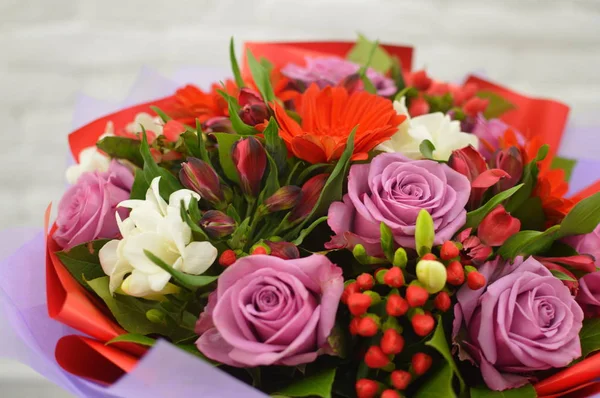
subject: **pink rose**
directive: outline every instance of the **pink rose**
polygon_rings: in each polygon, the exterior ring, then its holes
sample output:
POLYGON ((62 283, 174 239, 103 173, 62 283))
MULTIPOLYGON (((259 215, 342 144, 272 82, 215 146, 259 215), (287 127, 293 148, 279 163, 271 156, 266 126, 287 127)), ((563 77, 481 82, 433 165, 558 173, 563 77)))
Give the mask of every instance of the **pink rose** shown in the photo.
POLYGON ((579 289, 576 298, 576 300, 582 308, 586 317, 596 317, 600 316, 600 271, 596 271, 588 274, 579 279, 579 289))
MULTIPOLYGON (((60 201, 58 208, 58 214, 56 223, 58 228, 53 236, 57 243, 66 250, 76 246, 97 239, 108 239, 117 237, 119 231, 115 215, 119 202, 129 199, 134 177, 131 172, 124 166, 113 160, 107 172, 90 172, 82 174, 75 185, 71 186, 60 201)), ((119 209, 123 218, 126 216, 126 209, 119 209)))
POLYGON ((196 332, 201 335, 196 344, 199 350, 210 359, 235 367, 251 367, 263 365, 281 365, 292 366, 313 361, 328 348, 327 340, 334 325, 339 301, 343 290, 342 270, 322 255, 314 255, 305 258, 289 260, 263 255, 253 255, 242 258, 226 269, 219 277, 217 291, 209 296, 209 302, 196 326, 196 332))

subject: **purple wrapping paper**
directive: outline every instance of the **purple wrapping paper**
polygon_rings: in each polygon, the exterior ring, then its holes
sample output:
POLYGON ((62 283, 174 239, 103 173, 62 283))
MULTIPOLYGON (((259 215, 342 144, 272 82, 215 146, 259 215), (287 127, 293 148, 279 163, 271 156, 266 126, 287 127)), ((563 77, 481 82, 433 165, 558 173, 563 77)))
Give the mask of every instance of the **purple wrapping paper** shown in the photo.
MULTIPOLYGON (((82 397, 183 397, 232 398, 236 397, 259 398, 265 395, 212 366, 176 348, 165 341, 159 341, 141 360, 134 370, 109 387, 103 387, 71 375, 61 369, 55 360, 54 352, 57 341, 63 336, 80 333, 48 317, 47 311, 45 281, 45 246, 43 232, 38 229, 19 229, 0 232, 0 241, 4 242, 0 250, 0 345, 0 356, 10 357, 26 364, 48 379, 75 395, 82 397)), ((177 88, 186 83, 194 83, 203 88, 208 88, 212 82, 222 80, 229 74, 220 69, 186 68, 175 73, 172 81, 148 69, 144 69, 126 100, 120 103, 102 101, 81 95, 75 107, 73 129, 78 128, 103 115, 127 106, 172 94, 177 88)), ((570 125, 565 133, 561 156, 577 158, 578 150, 586 150, 585 157, 589 158, 578 163, 573 172, 571 194, 600 178, 600 153, 580 148, 582 143, 594 137, 600 136, 600 128, 588 127, 577 127, 570 125)))

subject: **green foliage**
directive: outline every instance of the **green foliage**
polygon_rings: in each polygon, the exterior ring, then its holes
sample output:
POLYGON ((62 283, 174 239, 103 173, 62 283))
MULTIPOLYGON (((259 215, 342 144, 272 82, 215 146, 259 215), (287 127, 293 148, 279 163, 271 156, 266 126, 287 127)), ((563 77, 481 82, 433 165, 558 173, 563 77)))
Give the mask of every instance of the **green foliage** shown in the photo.
POLYGON ((257 133, 257 131, 255 128, 244 123, 240 117, 238 112, 239 108, 239 104, 237 103, 237 99, 229 95, 223 90, 218 91, 228 103, 228 107, 229 117, 232 125, 232 129, 238 134, 243 136, 248 135, 253 135, 257 133))
POLYGON ((336 368, 325 369, 313 375, 308 376, 296 381, 272 395, 275 397, 311 397, 330 398, 336 373, 336 368))
POLYGON ((501 391, 497 391, 491 390, 485 386, 474 387, 470 388, 470 392, 471 398, 533 398, 538 397, 534 388, 531 384, 527 384, 519 388, 512 389, 501 391))
POLYGON ((328 216, 324 216, 317 219, 311 224, 307 227, 302 230, 298 235, 298 237, 291 242, 297 246, 301 245, 306 237, 315 229, 318 225, 327 220, 328 216))
POLYGON ((160 194, 163 199, 168 200, 171 193, 184 188, 183 187, 177 178, 167 170, 157 165, 151 155, 145 131, 144 129, 140 150, 140 152, 144 162, 143 171, 146 182, 150 185, 153 179, 157 177, 161 177, 160 184, 159 183, 160 194))
POLYGON ((530 163, 526 165, 523 171, 523 179, 522 177, 523 188, 517 193, 510 198, 505 207, 508 212, 511 213, 515 212, 531 195, 537 183, 537 179, 539 171, 537 163, 540 161, 544 160, 548 153, 549 149, 549 145, 543 145, 539 150, 535 158, 530 163))
POLYGON ((383 47, 379 46, 377 42, 373 42, 369 40, 364 36, 359 34, 358 40, 353 48, 349 52, 347 55, 347 59, 360 65, 365 65, 369 59, 371 60, 369 64, 372 69, 385 74, 392 67, 392 59, 383 47), (375 50, 372 49, 375 44, 375 50))
POLYGON ((465 224, 464 228, 475 228, 482 222, 486 215, 490 213, 494 208, 509 198, 522 188, 524 184, 520 184, 507 190, 499 193, 486 202, 485 204, 477 209, 467 213, 467 220, 465 224))
POLYGON ((600 193, 595 194, 582 200, 574 206, 562 221, 559 236, 560 237, 590 233, 600 224, 600 193))
POLYGON ((184 273, 174 269, 148 250, 144 250, 144 254, 155 264, 165 271, 169 273, 178 284, 192 291, 197 289, 197 288, 205 286, 215 281, 219 276, 192 275, 184 273))
POLYGON ((142 169, 136 169, 134 179, 133 185, 131 190, 130 199, 137 199, 141 200, 145 199, 146 193, 150 186, 150 185, 146 180, 145 174, 142 169))
POLYGON ((572 174, 572 172, 577 163, 577 160, 560 157, 557 156, 552 159, 551 169, 562 169, 565 173, 565 181, 569 182, 572 174))
POLYGON ((215 138, 217 139, 218 147, 219 161, 222 169, 226 177, 230 180, 236 183, 239 183, 239 178, 234 164, 232 158, 231 154, 233 145, 241 138, 240 136, 235 134, 221 133, 214 133, 215 138))
POLYGON ((106 136, 96 143, 97 148, 106 153, 111 158, 121 159, 129 161, 140 168, 143 164, 143 159, 140 153, 140 141, 135 139, 113 136, 106 136))
POLYGON ((230 55, 230 60, 233 74, 235 79, 236 85, 240 88, 244 87, 244 83, 238 64, 235 52, 235 48, 233 36, 232 38, 231 36, 229 49, 230 55))
POLYGON ((394 241, 393 234, 390 228, 382 221, 380 224, 380 237, 381 245, 383 252, 388 260, 388 261, 393 262, 395 253, 394 248, 394 241))
POLYGON ((530 197, 514 212, 511 215, 521 221, 521 230, 536 230, 540 231, 545 229, 546 217, 542 205, 542 200, 538 197, 530 197))
POLYGON ((401 63, 398 57, 394 55, 391 57, 392 61, 391 67, 390 74, 396 85, 398 91, 403 90, 406 86, 403 75, 401 63))
POLYGON ((429 159, 433 159, 433 152, 435 151, 435 147, 433 143, 429 140, 423 140, 419 146, 419 149, 424 158, 429 159))
POLYGON ((277 123, 274 118, 271 118, 268 124, 263 133, 265 140, 265 149, 275 161, 277 165, 280 172, 284 170, 286 166, 287 154, 287 148, 284 142, 279 135, 277 123))
POLYGON ((489 91, 479 91, 476 95, 477 97, 489 100, 489 104, 484 112, 484 118, 489 119, 496 118, 509 111, 516 108, 514 105, 501 96, 496 93, 489 91))
POLYGON ((419 213, 417 217, 415 228, 415 241, 417 253, 422 256, 430 252, 435 238, 435 234, 434 223, 432 218, 430 214, 423 208, 419 213))
POLYGON ((424 344, 433 348, 442 355, 442 356, 451 370, 452 374, 455 375, 459 382, 460 392, 461 397, 466 388, 466 385, 455 362, 445 335, 442 317, 438 315, 436 328, 433 335, 430 340, 424 344))
POLYGON ((527 256, 541 253, 549 249, 553 243, 559 236, 560 226, 556 225, 542 232, 538 231, 521 231, 507 239, 499 249, 497 253, 505 259, 513 259, 520 255, 527 256))
POLYGON ((579 334, 581 344, 582 354, 584 358, 591 353, 600 350, 600 318, 591 318, 587 319, 584 319, 582 328, 579 334))
POLYGON ((126 334, 120 335, 112 339, 105 344, 108 345, 121 342, 134 343, 146 346, 152 346, 155 344, 156 340, 147 336, 139 334, 128 333, 126 334))
POLYGON ((91 280, 105 275, 104 271, 102 270, 98 256, 99 250, 110 240, 98 240, 76 246, 67 251, 63 251, 56 253, 60 260, 74 278, 83 286, 90 289, 86 282, 87 280, 91 280))
POLYGON ((154 106, 150 106, 150 107, 161 119, 164 123, 168 122, 168 121, 173 119, 169 116, 163 111, 158 107, 154 106))
POLYGON ((268 104, 276 100, 276 98, 270 80, 270 76, 268 70, 259 62, 257 60, 251 52, 252 51, 247 50, 247 59, 249 68, 255 84, 259 91, 264 101, 268 104))
POLYGON ((550 270, 550 271, 556 278, 560 280, 567 281, 575 282, 577 280, 575 279, 574 279, 568 275, 560 271, 556 270, 550 270))
POLYGON ((423 384, 416 392, 414 395, 415 398, 437 398, 441 397, 448 398, 457 398, 452 386, 453 373, 449 364, 445 361, 441 366, 433 375, 428 378, 427 383, 423 384))

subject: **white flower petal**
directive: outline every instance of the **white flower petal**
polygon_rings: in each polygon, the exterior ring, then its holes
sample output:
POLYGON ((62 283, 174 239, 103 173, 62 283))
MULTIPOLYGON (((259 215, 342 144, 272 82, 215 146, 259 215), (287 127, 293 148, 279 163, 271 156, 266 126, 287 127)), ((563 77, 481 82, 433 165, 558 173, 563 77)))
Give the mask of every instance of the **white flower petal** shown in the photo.
POLYGON ((148 258, 144 252, 146 250, 150 252, 159 258, 165 263, 171 265, 181 256, 174 249, 170 247, 169 241, 159 234, 155 232, 144 232, 128 238, 123 248, 123 254, 132 267, 139 271, 149 274, 156 273, 163 270, 148 258))
POLYGON ((170 212, 167 216, 162 219, 158 226, 158 233, 166 239, 173 243, 179 253, 183 253, 185 247, 192 239, 192 234, 191 229, 181 218, 180 213, 170 212))
POLYGON ((199 275, 205 272, 214 262, 218 254, 218 250, 209 242, 191 242, 185 249, 183 253, 183 263, 181 269, 182 272, 194 275, 199 275))
POLYGON ((113 240, 104 245, 99 252, 99 258, 101 266, 106 275, 110 277, 109 288, 110 293, 112 294, 121 286, 123 279, 127 273, 131 272, 132 268, 127 261, 120 256, 120 247, 123 241, 113 240))
POLYGON ((146 201, 155 205, 158 210, 163 216, 166 215, 167 209, 167 204, 165 200, 160 196, 160 189, 159 191, 160 179, 162 177, 156 177, 152 180, 150 189, 146 192, 146 201))
POLYGON ((93 147, 89 147, 82 150, 79 155, 79 164, 74 165, 69 167, 66 172, 66 179, 71 184, 75 184, 82 174, 88 172, 100 171, 102 172, 107 171, 110 165, 110 158, 109 158, 98 151, 94 145, 93 147))
POLYGON ((182 189, 172 193, 169 198, 169 206, 175 208, 179 210, 181 206, 180 206, 183 199, 185 206, 185 208, 188 209, 192 196, 199 200, 201 199, 200 195, 193 191, 186 189, 182 189))

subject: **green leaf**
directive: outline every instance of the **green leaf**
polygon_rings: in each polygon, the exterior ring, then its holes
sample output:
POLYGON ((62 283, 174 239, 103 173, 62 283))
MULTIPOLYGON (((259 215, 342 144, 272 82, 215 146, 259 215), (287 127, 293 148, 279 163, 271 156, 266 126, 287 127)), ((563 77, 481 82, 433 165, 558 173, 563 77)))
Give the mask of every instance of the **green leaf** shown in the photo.
POLYGON ((194 290, 200 287, 205 286, 215 281, 219 277, 217 276, 194 275, 186 274, 175 269, 167 264, 161 259, 148 250, 144 250, 144 254, 155 264, 167 272, 182 286, 190 290, 194 290))
POLYGON ((365 65, 369 59, 371 59, 370 66, 372 69, 385 74, 392 67, 392 59, 384 48, 375 43, 376 47, 374 51, 372 51, 374 43, 362 35, 359 35, 358 39, 354 47, 349 52, 347 55, 347 59, 360 65, 365 65))
POLYGON ((234 250, 243 248, 246 242, 246 234, 249 228, 250 218, 248 217, 240 224, 238 226, 233 233, 228 241, 228 245, 234 250))
POLYGON ((270 197, 273 194, 280 188, 279 181, 278 173, 278 169, 277 165, 270 154, 266 152, 269 168, 267 176, 265 181, 264 186, 259 196, 259 203, 263 203, 263 200, 270 197))
POLYGON ((311 225, 301 231, 296 239, 291 242, 297 246, 301 245, 306 237, 315 229, 318 225, 327 220, 328 216, 323 216, 314 221, 311 225))
POLYGON ((140 153, 140 141, 129 138, 113 136, 106 136, 96 143, 97 148, 106 153, 111 158, 121 159, 129 161, 139 167, 143 166, 144 162, 140 153))
POLYGON ((461 396, 466 388, 465 382, 455 362, 452 354, 449 347, 445 334, 441 315, 440 317, 438 315, 436 328, 433 335, 431 339, 424 344, 433 348, 441 354, 446 361, 454 375, 456 376, 459 382, 460 388, 460 394, 461 396))
POLYGON ((481 207, 477 209, 467 213, 467 220, 465 224, 464 228, 475 228, 482 222, 486 215, 490 213, 494 208, 509 198, 524 186, 524 184, 520 184, 507 190, 499 193, 493 197, 488 201, 481 207))
POLYGON ((554 277, 555 276, 557 279, 565 281, 570 281, 575 282, 576 280, 564 273, 560 271, 556 270, 550 270, 550 271, 554 277))
POLYGON ((364 86, 364 90, 372 94, 376 94, 377 91, 376 88, 367 76, 367 71, 372 61, 374 54, 378 47, 378 42, 376 41, 372 43, 367 60, 358 71, 359 77, 362 81, 364 86))
POLYGON ((577 160, 571 159, 555 156, 552 160, 551 169, 562 169, 565 173, 565 181, 569 182, 571 178, 572 172, 577 163, 577 160))
POLYGON ((303 378, 276 392, 275 395, 280 395, 288 397, 311 397, 330 398, 333 384, 335 378, 336 370, 335 368, 331 369, 325 369, 316 374, 303 378))
POLYGON ((449 364, 446 361, 433 375, 428 378, 426 383, 424 383, 414 395, 415 398, 437 398, 441 397, 448 398, 457 398, 452 386, 453 373, 449 364))
POLYGON ((514 212, 511 215, 521 221, 521 230, 536 230, 541 231, 545 229, 546 217, 542 205, 542 200, 538 197, 530 197, 514 212))
POLYGON ((146 346, 152 346, 155 344, 156 340, 147 336, 139 334, 128 333, 126 334, 120 335, 112 339, 105 344, 107 345, 112 344, 120 342, 134 343, 146 346))
POLYGON ((231 153, 233 145, 241 138, 240 136, 235 134, 221 133, 214 133, 214 135, 217 140, 218 146, 218 151, 220 164, 223 171, 228 179, 234 182, 239 183, 239 178, 234 164, 232 158, 231 153))
POLYGON ((470 388, 470 392, 471 398, 533 398, 538 397, 534 388, 531 384, 527 384, 519 388, 512 389, 501 391, 497 391, 491 390, 485 386, 475 387, 470 388))
POLYGON ((230 60, 232 69, 236 84, 239 88, 243 88, 245 84, 240 71, 235 52, 234 40, 232 36, 230 40, 230 45, 229 49, 230 53, 230 60))
POLYGON ((286 166, 287 154, 287 148, 285 143, 279 135, 277 121, 273 118, 271 118, 268 124, 263 133, 265 138, 265 146, 266 150, 271 156, 275 161, 278 167, 279 171, 283 171, 286 166))
MULTIPOLYGON (((212 167, 212 162, 206 148, 206 143, 204 133, 201 126, 201 122, 196 118, 196 134, 197 144, 199 152, 199 158, 204 161, 212 167)), ((186 144, 187 146, 187 141, 186 144)))
POLYGON ((433 159, 433 152, 435 151, 435 147, 433 143, 429 140, 424 140, 419 144, 419 149, 424 158, 429 159, 433 159))
POLYGON ((484 117, 487 119, 496 118, 509 111, 516 108, 514 105, 501 96, 496 93, 489 91, 479 91, 476 95, 477 97, 489 100, 489 104, 484 112, 484 117))
POLYGON ((382 221, 380 224, 380 234, 381 238, 380 238, 382 250, 386 257, 392 263, 395 255, 393 234, 390 228, 382 221))
POLYGON ((589 319, 584 319, 582 328, 579 333, 580 342, 581 342, 582 357, 585 357, 591 353, 600 350, 600 318, 587 318, 589 319))
POLYGON ((238 111, 239 106, 236 99, 229 95, 223 90, 217 90, 224 98, 228 103, 228 107, 229 117, 232 125, 232 129, 238 134, 243 136, 248 135, 253 135, 258 132, 255 128, 244 123, 240 117, 238 111))
POLYGON ((574 206, 562 221, 559 237, 591 233, 600 223, 600 193, 595 194, 582 200, 574 206))
POLYGON ((196 132, 190 131, 186 131, 180 135, 190 156, 202 159, 202 152, 200 146, 202 144, 196 132))
POLYGON ((169 198, 170 194, 178 190, 183 189, 183 187, 177 178, 167 170, 157 165, 150 153, 148 142, 146 136, 145 130, 144 130, 140 148, 140 152, 144 162, 144 166, 143 169, 146 182, 150 185, 153 179, 157 177, 161 177, 159 186, 161 197, 167 201, 169 198))
MULTIPOLYGON (((201 217, 200 213, 197 207, 197 202, 193 197, 189 208, 193 210, 192 203, 196 203, 195 207, 194 218, 190 215, 183 204, 180 208, 180 214, 183 221, 189 226, 192 231, 193 239, 195 241, 210 241, 209 237, 199 225, 198 223, 201 217)), ((192 211, 190 210, 190 214, 192 211)))
POLYGON ((402 70, 401 62, 397 56, 393 55, 391 58, 392 62, 390 73, 391 78, 393 79, 396 85, 398 91, 403 90, 406 86, 403 75, 402 70))
POLYGON ((63 251, 56 253, 61 261, 73 277, 84 287, 89 288, 86 281, 101 277, 105 275, 100 264, 98 256, 99 250, 110 240, 98 240, 88 243, 76 246, 67 251, 63 251))
POLYGON ((542 160, 547 156, 549 149, 549 145, 543 145, 539 150, 535 158, 528 164, 524 167, 522 182, 524 184, 523 188, 506 203, 505 207, 507 211, 512 214, 514 212, 530 197, 537 183, 537 179, 539 171, 537 163, 542 160))
POLYGON ((150 106, 150 110, 151 108, 161 119, 164 123, 169 122, 167 121, 171 120, 173 119, 169 116, 163 111, 158 107, 154 106, 150 106))
POLYGON ((430 214, 423 208, 419 213, 417 217, 415 228, 415 241, 417 253, 422 256, 430 252, 435 238, 435 234, 434 223, 432 218, 430 214))
POLYGON ((271 85, 269 73, 265 67, 259 62, 256 59, 250 50, 247 50, 247 59, 249 68, 255 84, 259 91, 264 101, 268 104, 276 100, 272 85, 271 85))
POLYGON ((543 232, 537 231, 521 231, 507 239, 499 249, 497 253, 505 259, 513 259, 520 255, 527 256, 537 254, 549 249, 552 245, 554 241, 558 239, 561 226, 556 225, 543 232))
POLYGON ((150 188, 150 184, 146 180, 145 175, 142 169, 135 169, 135 175, 133 185, 131 190, 130 199, 138 199, 143 200, 145 199, 147 190, 150 188))

